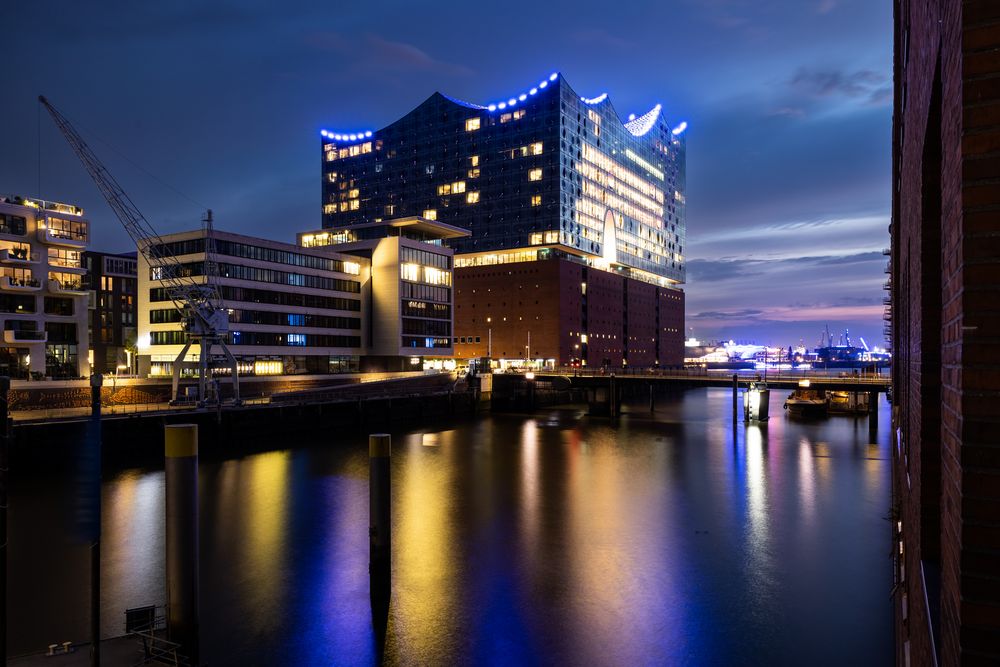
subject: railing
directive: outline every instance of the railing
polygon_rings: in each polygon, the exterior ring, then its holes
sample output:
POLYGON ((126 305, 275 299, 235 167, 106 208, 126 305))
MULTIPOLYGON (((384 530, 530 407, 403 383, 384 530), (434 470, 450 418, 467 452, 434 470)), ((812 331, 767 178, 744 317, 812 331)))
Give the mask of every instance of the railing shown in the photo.
MULTIPOLYGON (((709 371, 703 368, 678 370, 632 368, 623 368, 611 370, 557 367, 553 369, 531 371, 539 375, 557 375, 581 377, 609 377, 613 375, 621 378, 636 377, 634 378, 695 379, 723 380, 732 376, 737 371, 709 371)), ((844 373, 837 375, 831 375, 824 369, 804 369, 797 371, 764 374, 759 371, 754 371, 755 377, 759 375, 761 379, 776 382, 796 382, 806 379, 819 382, 840 383, 847 381, 853 384, 881 386, 891 381, 888 376, 867 374, 856 375, 844 373)), ((744 382, 748 377, 746 372, 739 377, 744 382)), ((507 372, 511 374, 523 374, 524 371, 507 372)))
POLYGON ((0 261, 29 262, 39 262, 39 254, 30 252, 27 248, 6 248, 1 250, 0 251, 0 261))
POLYGON ((47 341, 47 332, 38 330, 16 329, 8 329, 4 330, 4 340, 23 341, 47 341), (11 336, 7 336, 8 332, 11 336))
POLYGON ((14 278, 8 275, 1 277, 6 279, 6 286, 13 288, 38 288, 42 285, 39 280, 34 278, 14 278))
POLYGON ((74 269, 80 269, 84 268, 82 260, 80 259, 73 260, 65 258, 61 258, 49 256, 48 262, 50 266, 74 269))

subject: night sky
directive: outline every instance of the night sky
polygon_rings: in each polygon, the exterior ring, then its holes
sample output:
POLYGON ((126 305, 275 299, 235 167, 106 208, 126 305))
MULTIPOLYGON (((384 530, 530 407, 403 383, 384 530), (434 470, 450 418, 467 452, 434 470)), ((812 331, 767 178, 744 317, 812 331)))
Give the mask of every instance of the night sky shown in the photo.
POLYGON ((687 325, 698 338, 815 345, 825 324, 881 344, 883 247, 888 245, 891 118, 891 3, 868 0, 669 0, 665 2, 455 2, 268 3, 248 0, 95 3, 12 0, 0 7, 4 36, 0 193, 36 196, 83 205, 93 224, 93 249, 116 251, 135 249, 48 117, 40 115, 36 97, 42 93, 72 120, 157 229, 163 233, 195 227, 209 206, 222 229, 293 242, 295 231, 320 227, 320 129, 378 129, 403 115, 435 91, 484 104, 520 92, 548 73, 559 70, 578 93, 590 97, 607 91, 620 114, 643 113, 659 102, 671 123, 688 120, 687 325))

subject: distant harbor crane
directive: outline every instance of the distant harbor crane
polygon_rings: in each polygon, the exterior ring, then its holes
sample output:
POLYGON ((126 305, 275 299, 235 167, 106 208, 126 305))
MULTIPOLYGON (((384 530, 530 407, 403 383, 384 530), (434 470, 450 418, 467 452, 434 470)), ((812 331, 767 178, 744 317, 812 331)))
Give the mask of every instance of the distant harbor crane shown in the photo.
MULTIPOLYGON (((225 336, 229 330, 228 314, 216 285, 212 281, 211 261, 206 262, 205 282, 198 282, 189 275, 174 254, 167 250, 162 239, 68 120, 42 96, 37 99, 48 111, 57 126, 148 263, 154 278, 166 284, 167 294, 180 313, 182 329, 186 334, 185 344, 173 364, 172 401, 179 400, 179 383, 181 370, 190 347, 196 343, 199 348, 197 405, 203 406, 210 402, 217 403, 222 400, 216 390, 209 401, 208 386, 211 375, 210 361, 213 347, 220 348, 231 370, 234 403, 240 403, 238 368, 236 359, 226 345, 225 336)), ((213 243, 211 232, 212 213, 209 209, 204 220, 208 230, 206 254, 210 257, 213 243)))

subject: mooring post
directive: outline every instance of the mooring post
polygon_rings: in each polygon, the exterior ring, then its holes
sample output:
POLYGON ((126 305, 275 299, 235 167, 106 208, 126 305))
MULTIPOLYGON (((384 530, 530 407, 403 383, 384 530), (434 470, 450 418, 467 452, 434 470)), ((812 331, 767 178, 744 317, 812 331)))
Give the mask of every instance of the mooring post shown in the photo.
POLYGON ((96 502, 96 528, 90 550, 90 571, 91 588, 90 607, 91 641, 90 664, 94 667, 100 667, 100 616, 101 580, 100 564, 101 506, 101 457, 102 441, 101 406, 101 390, 103 383, 103 374, 92 373, 90 377, 91 397, 91 418, 87 431, 88 441, 85 445, 94 457, 92 474, 96 477, 93 503, 96 502))
POLYGON ((878 401, 879 395, 877 391, 871 391, 869 394, 868 409, 869 417, 868 421, 869 425, 869 440, 872 442, 876 442, 878 433, 878 401))
POLYGON ((654 387, 652 382, 650 382, 649 387, 649 408, 650 412, 655 412, 654 391, 654 387))
POLYGON ((381 433, 369 435, 369 459, 370 519, 369 533, 370 561, 369 566, 372 600, 387 598, 390 588, 391 556, 391 532, 390 528, 391 514, 390 472, 391 438, 389 434, 381 433))
POLYGON ((0 618, 4 619, 0 626, 0 658, 6 665, 7 647, 7 584, 8 502, 9 448, 10 425, 8 415, 8 396, 10 385, 10 377, 0 377, 0 606, 0 618))
POLYGON ((177 424, 165 426, 166 543, 167 619, 169 640, 180 644, 182 653, 189 658, 191 665, 200 665, 199 559, 198 472, 198 427, 194 424, 177 424))
POLYGON ((732 420, 734 424, 737 422, 738 404, 738 374, 733 374, 732 385, 732 420))

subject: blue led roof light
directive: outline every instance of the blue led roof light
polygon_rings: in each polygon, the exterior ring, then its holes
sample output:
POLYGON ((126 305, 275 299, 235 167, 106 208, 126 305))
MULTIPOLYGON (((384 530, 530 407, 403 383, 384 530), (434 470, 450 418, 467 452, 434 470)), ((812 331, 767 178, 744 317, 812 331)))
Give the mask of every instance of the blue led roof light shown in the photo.
POLYGON ((634 136, 642 136, 649 132, 655 125, 662 108, 662 104, 658 104, 648 112, 625 123, 624 126, 634 136))
MULTIPOLYGON (((561 75, 558 71, 553 73, 528 90, 510 98, 487 105, 481 105, 463 101, 445 95, 441 95, 454 103, 475 110, 493 112, 515 107, 519 103, 525 103, 529 96, 534 96, 548 87, 549 83, 557 81, 561 75)), ((633 136, 642 137, 656 126, 662 112, 662 104, 657 104, 649 111, 639 116, 633 113, 629 114, 626 121, 619 118, 623 125, 633 136)), ((373 136, 373 131, 369 130, 359 132, 339 134, 323 129, 320 133, 324 138, 348 142, 362 141, 373 136)), ((606 91, 591 99, 580 95, 580 100, 587 105, 597 105, 609 101, 609 96, 606 91)), ((682 122, 671 130, 673 137, 682 134, 687 128, 687 122, 682 122)))

